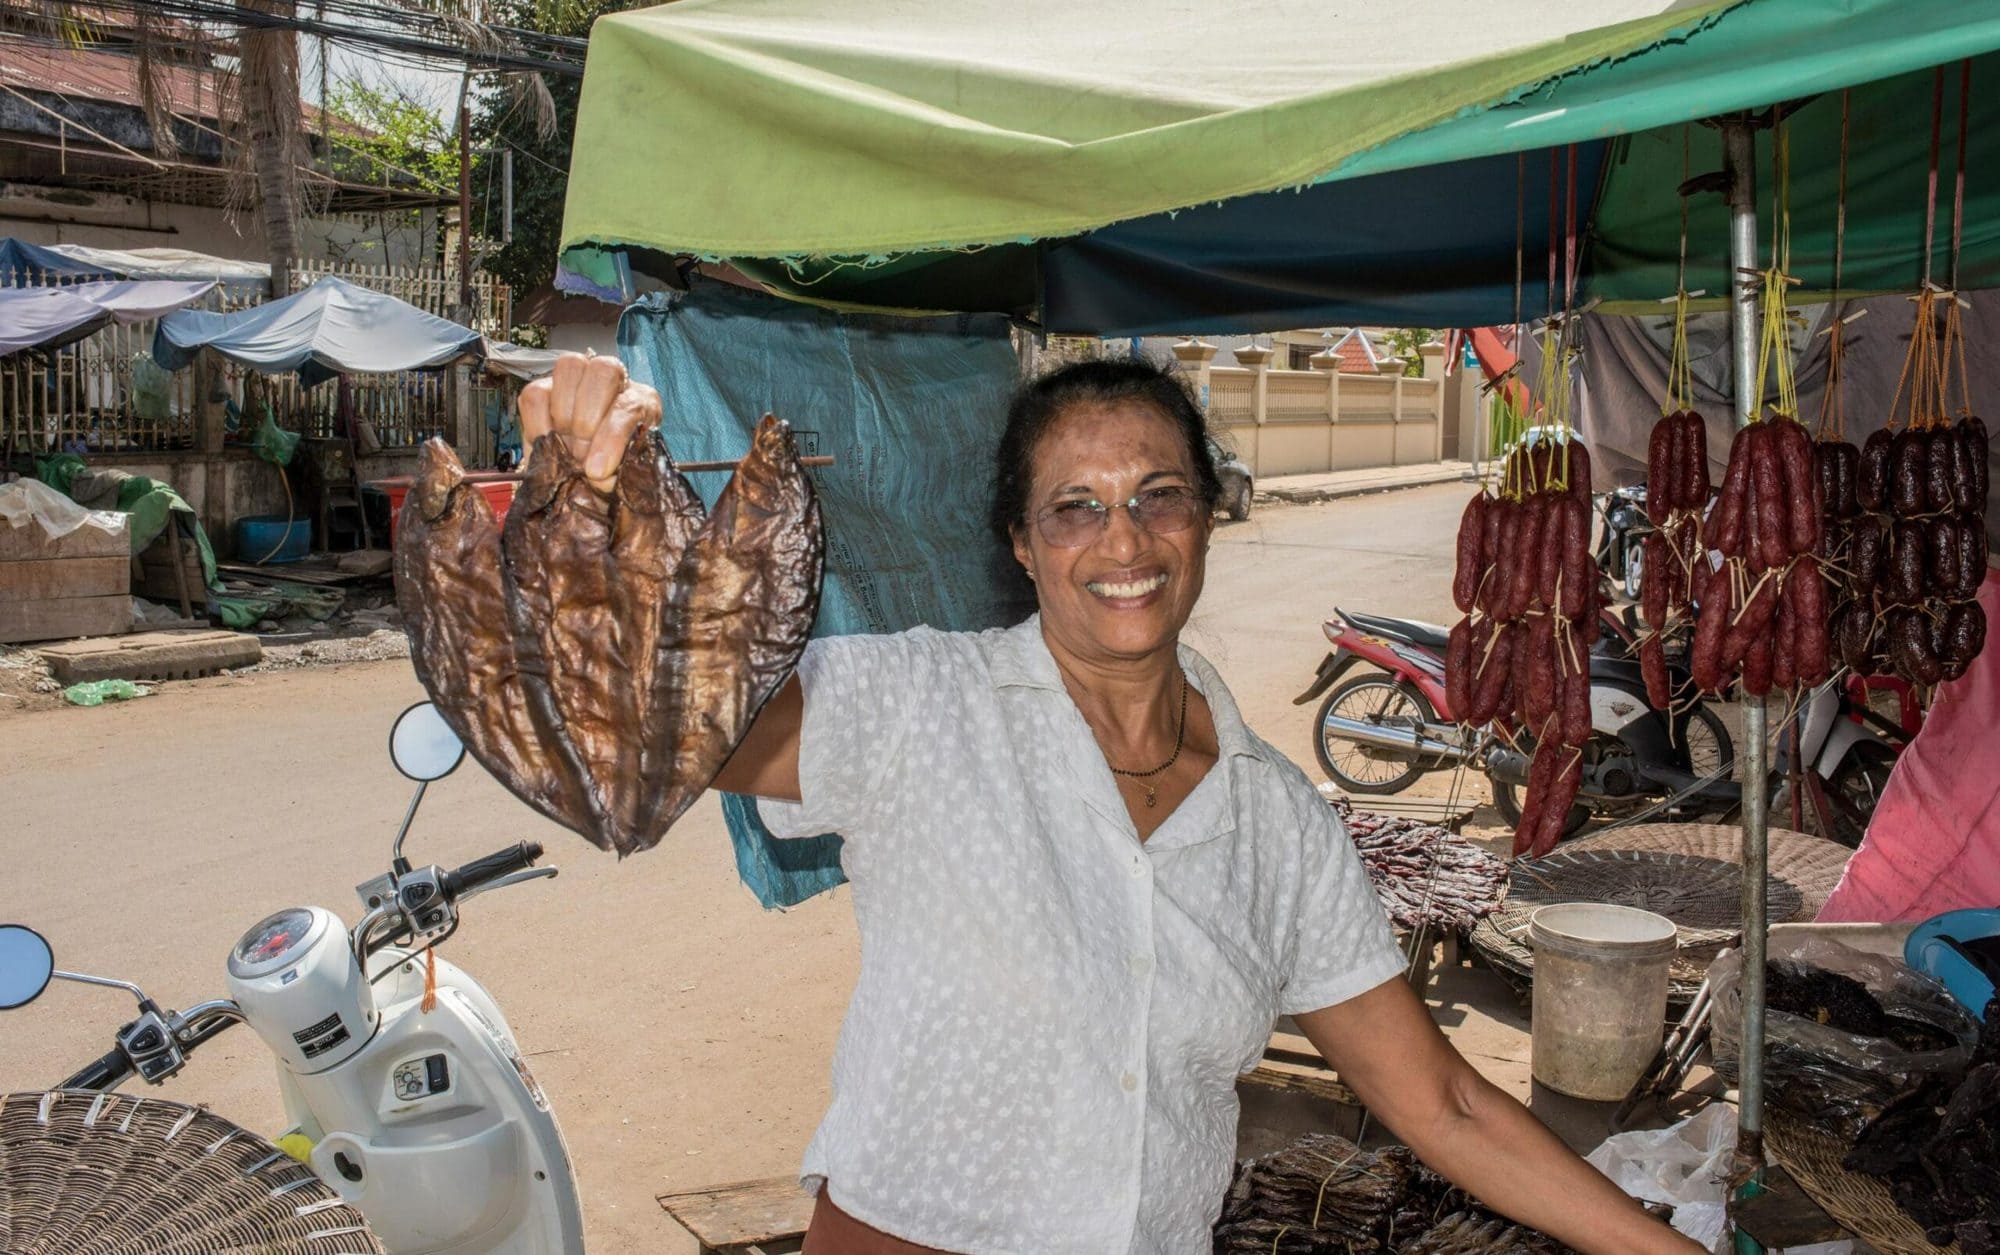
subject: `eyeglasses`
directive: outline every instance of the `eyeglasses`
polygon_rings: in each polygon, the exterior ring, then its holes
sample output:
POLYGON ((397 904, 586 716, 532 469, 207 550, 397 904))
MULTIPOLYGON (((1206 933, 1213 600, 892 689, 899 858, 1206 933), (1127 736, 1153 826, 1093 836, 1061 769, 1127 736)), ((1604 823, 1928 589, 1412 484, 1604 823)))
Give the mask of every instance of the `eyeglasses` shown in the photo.
POLYGON ((1108 529, 1111 508, 1126 508, 1134 524, 1148 533, 1159 535, 1175 533, 1193 526, 1204 514, 1203 501, 1192 489, 1178 485, 1147 490, 1122 503, 1107 505, 1094 499, 1064 502, 1044 508, 1036 514, 1037 527, 1046 543, 1058 548, 1076 548, 1092 543, 1108 529))

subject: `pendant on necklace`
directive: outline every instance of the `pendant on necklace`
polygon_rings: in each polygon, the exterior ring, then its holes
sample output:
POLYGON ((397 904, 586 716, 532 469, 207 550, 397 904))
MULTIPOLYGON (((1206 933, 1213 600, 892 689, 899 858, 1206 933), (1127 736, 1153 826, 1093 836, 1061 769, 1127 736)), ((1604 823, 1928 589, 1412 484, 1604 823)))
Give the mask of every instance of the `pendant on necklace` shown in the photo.
POLYGON ((1149 786, 1146 793, 1145 804, 1148 808, 1152 808, 1156 806, 1156 794, 1154 789, 1149 786))

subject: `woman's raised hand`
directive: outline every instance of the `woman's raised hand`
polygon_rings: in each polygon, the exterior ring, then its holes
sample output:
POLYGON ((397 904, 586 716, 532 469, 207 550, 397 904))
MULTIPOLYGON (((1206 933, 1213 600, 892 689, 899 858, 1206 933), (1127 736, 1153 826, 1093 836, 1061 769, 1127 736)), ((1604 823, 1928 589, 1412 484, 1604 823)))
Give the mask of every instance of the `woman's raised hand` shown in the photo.
POLYGON ((642 425, 657 425, 662 413, 658 393, 651 387, 630 381, 621 362, 614 357, 565 354, 558 358, 551 374, 528 384, 518 398, 524 448, 531 454, 538 437, 553 433, 562 439, 571 455, 577 459, 589 484, 600 493, 611 494, 616 484, 619 464, 634 431, 642 425))

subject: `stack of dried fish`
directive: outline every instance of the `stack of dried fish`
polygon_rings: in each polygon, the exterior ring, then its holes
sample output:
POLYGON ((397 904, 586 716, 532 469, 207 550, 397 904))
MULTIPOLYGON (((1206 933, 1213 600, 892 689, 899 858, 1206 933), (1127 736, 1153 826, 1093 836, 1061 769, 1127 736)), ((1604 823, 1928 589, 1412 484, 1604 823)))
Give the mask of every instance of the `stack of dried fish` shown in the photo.
POLYGON ((1570 1255, 1569 1249, 1557 1241, 1493 1215, 1399 1146, 1370 1153, 1339 1137, 1311 1133, 1292 1145, 1269 1156, 1240 1164, 1214 1232, 1214 1255, 1505 1255, 1570 1255))
POLYGON ((1413 1241, 1396 1248, 1397 1255, 1567 1255, 1569 1248, 1549 1237, 1491 1214, 1475 1210, 1454 1212, 1437 1222, 1413 1241))
POLYGON ((1863 1130, 1846 1159, 1847 1168, 1885 1179, 1898 1205, 1925 1230, 1930 1241, 1941 1246, 1956 1240, 1966 1255, 2000 1255, 2000 997, 1988 1003, 1984 1027, 1969 1070, 1957 1083, 1932 1079, 1889 1105, 1863 1130))
POLYGON ((1570 1255, 1569 1248, 1550 1237, 1496 1215, 1434 1171, 1420 1164, 1413 1176, 1408 1196, 1396 1214, 1390 1236, 1392 1250, 1398 1255, 1570 1255))
POLYGON ((1375 1154, 1333 1135, 1309 1134, 1288 1147, 1240 1166, 1214 1230, 1214 1255, 1359 1255, 1388 1250, 1387 1236, 1394 1209, 1407 1192, 1416 1169, 1415 1157, 1399 1146, 1375 1154))
POLYGON ((1332 803, 1345 823, 1384 910, 1398 927, 1413 929, 1426 925, 1465 930, 1500 907, 1509 878, 1506 862, 1437 825, 1355 809, 1342 799, 1332 803))
POLYGON ((649 425, 634 434, 609 497, 598 494, 558 434, 540 437, 503 531, 451 450, 435 439, 424 447, 418 483, 403 507, 396 552, 397 590, 418 677, 475 758, 514 793, 544 814, 620 855, 651 847, 722 769, 759 710, 797 665, 816 612, 824 553, 818 506, 785 426, 767 417, 713 510, 706 513, 649 425))

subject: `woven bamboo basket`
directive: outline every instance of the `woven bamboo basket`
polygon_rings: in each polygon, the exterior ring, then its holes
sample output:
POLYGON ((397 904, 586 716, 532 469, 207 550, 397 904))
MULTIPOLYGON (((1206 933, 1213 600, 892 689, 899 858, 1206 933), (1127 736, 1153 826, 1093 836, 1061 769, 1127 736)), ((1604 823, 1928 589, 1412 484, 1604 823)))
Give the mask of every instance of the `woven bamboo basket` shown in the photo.
POLYGON ((1899 1208, 1887 1188, 1876 1179, 1847 1169, 1842 1162, 1850 1147, 1844 1141, 1767 1107, 1765 1150, 1829 1216, 1884 1255, 1962 1255, 1959 1242, 1943 1247, 1931 1245, 1920 1226, 1899 1208))
MULTIPOLYGON (((1681 1007, 1693 998, 1713 957, 1741 939, 1742 833, 1736 826, 1689 824, 1640 825, 1570 842, 1544 858, 1514 862, 1506 900, 1495 914, 1481 921, 1471 932, 1472 945, 1498 970, 1523 989, 1533 976, 1533 953, 1527 943, 1528 919, 1540 906, 1564 902, 1599 902, 1635 907, 1665 916, 1678 926, 1680 949, 1671 966, 1670 1002, 1681 1007)), ((1769 830, 1767 907, 1770 924, 1812 920, 1833 890, 1852 851, 1832 841, 1776 828, 1769 830)))
POLYGON ((0 1100, 0 1251, 10 1255, 223 1255, 382 1255, 360 1212, 346 1203, 307 1168, 265 1140, 205 1110, 162 1100, 77 1091, 11 1093, 0 1100))

